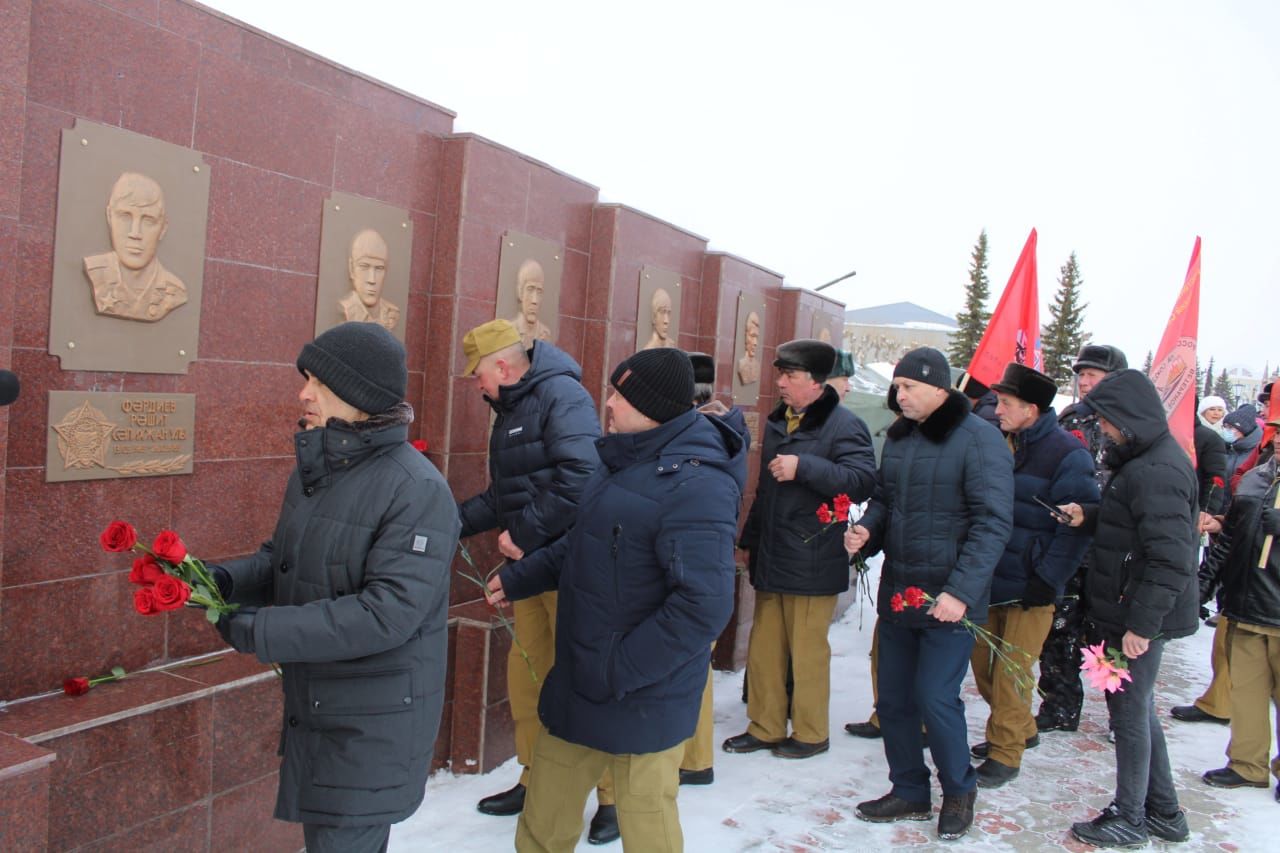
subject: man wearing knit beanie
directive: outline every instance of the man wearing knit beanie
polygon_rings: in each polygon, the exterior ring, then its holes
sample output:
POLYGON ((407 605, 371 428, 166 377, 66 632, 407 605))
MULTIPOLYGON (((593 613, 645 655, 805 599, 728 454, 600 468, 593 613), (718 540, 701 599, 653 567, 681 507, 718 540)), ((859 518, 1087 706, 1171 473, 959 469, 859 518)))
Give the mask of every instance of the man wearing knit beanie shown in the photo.
POLYGON ((937 833, 943 839, 956 839, 967 833, 974 819, 977 777, 970 760, 961 685, 968 669, 975 638, 959 626, 965 616, 980 624, 986 619, 992 575, 1011 533, 1014 489, 1012 456, 999 431, 972 412, 964 393, 950 388, 950 370, 944 355, 934 348, 920 348, 907 353, 896 366, 888 404, 902 415, 888 428, 874 496, 861 520, 845 533, 844 544, 849 554, 885 552, 877 601, 878 691, 876 705, 892 789, 884 796, 857 804, 856 817, 869 821, 928 820, 932 817, 930 774, 919 747, 922 723, 944 795, 937 833), (927 607, 903 606, 907 589, 919 589, 929 597, 927 607))
POLYGON ((413 814, 422 801, 444 697, 450 567, 460 526, 449 486, 434 466, 407 442, 414 411, 404 400, 407 376, 404 347, 380 324, 349 322, 330 329, 303 347, 296 364, 303 375, 301 431, 294 436, 297 467, 290 477, 274 535, 256 554, 210 568, 222 593, 239 608, 218 620, 217 630, 234 649, 282 667, 284 696, 282 754, 275 818, 302 823, 307 850, 385 851, 391 825, 413 814))
POLYGON ((875 483, 875 463, 870 434, 864 422, 841 404, 836 390, 825 383, 836 367, 836 350, 824 341, 801 339, 779 345, 774 363, 779 401, 763 426, 761 472, 757 491, 741 537, 741 546, 750 552, 748 568, 756 594, 747 665, 749 727, 744 733, 729 738, 721 745, 726 752, 743 753, 769 749, 779 758, 804 759, 829 749, 830 648, 827 637, 838 594, 849 589, 849 563, 837 530, 824 525, 820 508, 843 495, 855 504, 867 500, 875 483), (794 675, 792 696, 787 693, 788 660, 794 675))
POLYGON ((549 589, 559 589, 555 662, 540 692, 539 715, 547 729, 537 739, 530 781, 516 836, 517 850, 567 851, 577 846, 586 796, 607 767, 618 782, 616 811, 625 848, 676 852, 683 844, 676 805, 678 771, 686 740, 694 733, 713 643, 732 613, 735 570, 733 546, 738 506, 746 475, 746 446, 740 434, 692 408, 694 371, 687 355, 673 347, 641 351, 623 361, 611 374, 613 390, 606 403, 610 434, 597 441, 601 463, 585 486, 575 526, 555 542, 503 567, 489 583, 491 603, 525 599, 549 589))

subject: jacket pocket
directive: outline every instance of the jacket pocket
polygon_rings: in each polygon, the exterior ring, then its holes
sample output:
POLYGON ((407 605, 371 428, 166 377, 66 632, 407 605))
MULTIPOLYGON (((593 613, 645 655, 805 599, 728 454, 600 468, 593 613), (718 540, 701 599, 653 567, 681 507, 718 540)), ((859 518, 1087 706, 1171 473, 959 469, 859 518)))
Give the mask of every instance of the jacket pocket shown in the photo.
POLYGON ((405 785, 410 779, 411 757, 419 749, 414 740, 414 704, 422 700, 414 697, 412 673, 408 669, 383 672, 313 676, 307 686, 307 706, 312 725, 311 758, 312 782, 319 786, 360 789, 374 789, 405 785))

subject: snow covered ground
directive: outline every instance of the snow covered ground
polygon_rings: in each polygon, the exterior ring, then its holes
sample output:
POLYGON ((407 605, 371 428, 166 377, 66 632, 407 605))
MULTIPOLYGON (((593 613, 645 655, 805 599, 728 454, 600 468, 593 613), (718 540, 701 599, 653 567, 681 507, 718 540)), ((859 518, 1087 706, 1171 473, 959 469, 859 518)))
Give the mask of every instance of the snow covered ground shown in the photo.
MULTIPOLYGON (((983 851, 1087 850, 1066 832, 1071 822, 1090 818, 1109 802, 1114 789, 1114 757, 1106 736, 1106 708, 1099 695, 1088 694, 1079 733, 1046 733, 1039 747, 1026 753, 1020 778, 995 791, 979 790, 976 821, 967 837, 957 842, 939 842, 934 823, 871 824, 855 819, 856 803, 885 794, 889 788, 881 741, 852 738, 843 731, 843 723, 866 720, 870 713, 869 648, 874 615, 871 603, 855 604, 831 630, 831 751, 803 762, 778 759, 765 752, 744 755, 716 754, 714 785, 681 788, 679 802, 686 851, 744 851, 886 850, 896 847, 983 851)), ((1229 729, 1214 724, 1177 722, 1168 716, 1170 706, 1194 701, 1208 681, 1212 629, 1203 628, 1193 637, 1169 643, 1157 696, 1182 804, 1188 815, 1193 837, 1187 844, 1151 844, 1181 851, 1260 851, 1280 849, 1269 821, 1280 819, 1272 788, 1225 790, 1207 787, 1199 778, 1205 770, 1224 766, 1229 729)), ((486 817, 475 810, 477 800, 512 786, 520 769, 514 759, 484 776, 453 776, 441 772, 431 779, 420 812, 392 829, 390 850, 399 852, 431 850, 495 851, 512 849, 517 818, 486 817)), ((715 742, 746 730, 746 707, 741 701, 741 673, 715 673, 715 742)), ((970 677, 965 689, 971 743, 981 741, 987 710, 970 677)), ((595 811, 594 797, 585 807, 582 849, 621 850, 620 843, 596 849, 585 843, 585 823, 595 811)), ((941 796, 935 782, 935 812, 941 796)))

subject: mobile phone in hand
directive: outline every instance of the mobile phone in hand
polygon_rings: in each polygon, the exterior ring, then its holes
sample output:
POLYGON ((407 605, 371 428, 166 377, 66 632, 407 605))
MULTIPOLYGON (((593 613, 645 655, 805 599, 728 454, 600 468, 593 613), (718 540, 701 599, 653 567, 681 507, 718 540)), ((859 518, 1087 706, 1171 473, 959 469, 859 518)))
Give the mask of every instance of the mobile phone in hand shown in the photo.
POLYGON ((1063 512, 1056 506, 1047 502, 1037 495, 1032 497, 1033 501, 1046 509, 1055 520, 1063 524, 1070 524, 1072 520, 1071 516, 1063 512))

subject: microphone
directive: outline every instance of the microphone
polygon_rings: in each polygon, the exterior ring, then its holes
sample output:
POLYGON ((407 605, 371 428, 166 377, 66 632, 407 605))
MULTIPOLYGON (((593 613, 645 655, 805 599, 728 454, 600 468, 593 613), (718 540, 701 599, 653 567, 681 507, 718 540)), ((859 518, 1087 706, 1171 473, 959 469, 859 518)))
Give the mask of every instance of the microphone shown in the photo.
POLYGON ((20 383, 18 378, 12 371, 0 369, 0 405, 9 405, 18 398, 20 390, 20 383))

